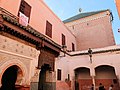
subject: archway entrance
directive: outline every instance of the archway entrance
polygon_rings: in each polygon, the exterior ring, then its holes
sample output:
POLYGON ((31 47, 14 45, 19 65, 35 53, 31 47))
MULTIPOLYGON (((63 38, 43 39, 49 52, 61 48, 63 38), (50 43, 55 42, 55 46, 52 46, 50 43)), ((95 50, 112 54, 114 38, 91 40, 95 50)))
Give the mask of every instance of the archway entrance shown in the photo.
POLYGON ((6 69, 4 73, 3 72, 2 81, 2 85, 0 90, 18 90, 19 87, 20 89, 20 86, 22 79, 23 76, 22 71, 18 66, 14 65, 6 69))
POLYGON ((114 67, 106 65, 102 65, 95 68, 96 77, 95 75, 95 77, 96 87, 97 85, 98 87, 101 82, 104 86, 106 90, 108 90, 108 88, 112 83, 114 86, 113 90, 120 90, 117 78, 117 76, 116 76, 114 67))
POLYGON ((75 69, 75 90, 89 90, 92 83, 92 80, 90 74, 90 69, 88 68, 83 67, 75 69))

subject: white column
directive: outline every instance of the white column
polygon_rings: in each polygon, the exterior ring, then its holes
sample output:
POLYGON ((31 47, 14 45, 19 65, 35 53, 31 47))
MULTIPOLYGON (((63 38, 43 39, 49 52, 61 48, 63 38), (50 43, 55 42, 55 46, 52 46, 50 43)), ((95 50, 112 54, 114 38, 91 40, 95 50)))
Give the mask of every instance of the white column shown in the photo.
POLYGON ((96 86, 95 88, 95 73, 94 64, 92 64, 90 70, 90 74, 92 78, 92 84, 94 84, 94 90, 95 90, 96 86))
POLYGON ((91 76, 92 78, 92 82, 94 85, 94 90, 95 90, 95 76, 91 76))
POLYGON ((120 75, 116 75, 117 77, 118 82, 119 84, 119 88, 120 86, 120 75))
POLYGON ((116 67, 114 67, 116 76, 118 80, 119 86, 120 88, 120 70, 119 66, 116 65, 116 67))

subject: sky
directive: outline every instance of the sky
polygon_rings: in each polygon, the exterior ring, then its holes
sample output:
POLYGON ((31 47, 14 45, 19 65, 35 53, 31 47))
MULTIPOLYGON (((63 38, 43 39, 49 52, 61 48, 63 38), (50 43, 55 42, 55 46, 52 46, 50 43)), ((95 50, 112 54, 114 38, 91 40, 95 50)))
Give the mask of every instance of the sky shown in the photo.
POLYGON ((114 19, 112 23, 112 27, 115 40, 116 44, 120 44, 120 33, 118 33, 118 29, 120 28, 120 19, 119 19, 116 7, 115 2, 114 0, 44 0, 44 1, 48 6, 62 21, 68 18, 76 15, 80 13, 79 11, 79 7, 80 9, 81 7, 82 11, 81 13, 95 11, 110 9, 111 13, 112 12, 114 19))

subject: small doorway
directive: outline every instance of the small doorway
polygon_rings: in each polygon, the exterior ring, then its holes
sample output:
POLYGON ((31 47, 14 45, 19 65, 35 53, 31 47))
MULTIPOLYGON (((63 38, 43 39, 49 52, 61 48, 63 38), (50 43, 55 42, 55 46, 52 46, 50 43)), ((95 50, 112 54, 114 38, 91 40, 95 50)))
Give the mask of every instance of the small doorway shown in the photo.
POLYGON ((0 90, 18 90, 16 87, 16 83, 18 83, 18 77, 19 79, 19 84, 20 82, 20 78, 22 78, 17 76, 21 76, 21 72, 22 72, 20 68, 18 66, 14 65, 6 69, 4 73, 3 74, 1 82, 2 82, 2 86, 1 86, 0 90))
POLYGON ((41 68, 39 79, 39 88, 38 86, 39 90, 49 90, 46 80, 46 72, 52 69, 50 68, 49 64, 44 64, 41 68))

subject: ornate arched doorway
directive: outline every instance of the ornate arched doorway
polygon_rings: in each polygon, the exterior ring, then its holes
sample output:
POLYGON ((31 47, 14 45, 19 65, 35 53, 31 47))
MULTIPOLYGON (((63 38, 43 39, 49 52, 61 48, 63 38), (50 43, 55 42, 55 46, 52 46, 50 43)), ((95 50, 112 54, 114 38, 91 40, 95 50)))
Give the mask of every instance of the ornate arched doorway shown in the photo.
POLYGON ((92 80, 90 74, 90 69, 89 68, 81 67, 76 69, 75 70, 75 90, 89 90, 92 83, 92 80))
POLYGON ((2 76, 2 80, 1 81, 2 85, 0 90, 20 90, 23 77, 23 75, 22 70, 16 65, 12 65, 14 66, 11 66, 5 70, 5 71, 2 76))
POLYGON ((108 90, 108 88, 112 83, 114 86, 113 90, 120 90, 117 78, 117 76, 116 76, 114 67, 106 65, 102 65, 95 68, 96 77, 95 75, 96 86, 98 87, 101 82, 104 86, 106 90, 108 90))

